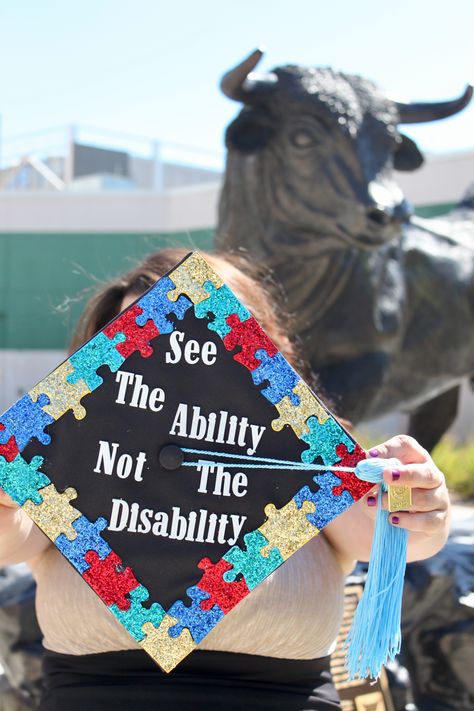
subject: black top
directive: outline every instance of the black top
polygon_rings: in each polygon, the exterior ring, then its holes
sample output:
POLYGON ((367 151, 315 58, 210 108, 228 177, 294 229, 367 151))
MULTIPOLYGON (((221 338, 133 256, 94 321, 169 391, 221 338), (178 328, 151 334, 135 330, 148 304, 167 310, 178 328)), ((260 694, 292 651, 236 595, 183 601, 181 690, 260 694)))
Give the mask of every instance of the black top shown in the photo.
POLYGON ((333 685, 329 668, 329 657, 312 660, 292 660, 223 652, 196 650, 170 674, 163 673, 144 651, 134 650, 84 655, 65 655, 46 650, 44 657, 44 679, 45 689, 39 711, 161 711, 286 711, 337 711, 341 709, 336 689, 333 685))

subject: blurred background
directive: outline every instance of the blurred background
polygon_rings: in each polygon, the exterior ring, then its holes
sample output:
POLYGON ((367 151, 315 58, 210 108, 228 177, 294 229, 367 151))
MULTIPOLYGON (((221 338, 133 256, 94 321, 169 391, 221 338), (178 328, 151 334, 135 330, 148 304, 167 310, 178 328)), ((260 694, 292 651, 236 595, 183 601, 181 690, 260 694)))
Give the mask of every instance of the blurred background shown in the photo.
MULTIPOLYGON (((63 359, 73 327, 91 288, 131 266, 145 254, 161 246, 173 244, 212 249, 225 162, 224 130, 240 108, 219 91, 220 76, 258 45, 267 49, 258 71, 286 64, 327 66, 374 80, 393 99, 412 101, 444 100, 459 96, 474 77, 472 42, 474 6, 470 0, 454 0, 441 6, 428 1, 387 3, 364 0, 354 3, 324 3, 317 0, 218 2, 214 0, 169 3, 147 0, 80 0, 75 3, 21 1, 0 7, 0 56, 2 69, 0 113, 0 411, 4 410, 63 359)), ((404 133, 416 141, 426 159, 421 170, 397 174, 397 181, 421 218, 448 214, 474 180, 474 106, 472 102, 463 112, 442 121, 404 127, 404 133)), ((434 454, 448 476, 453 492, 464 502, 474 498, 474 398, 468 384, 464 384, 457 420, 434 454)), ((359 428, 368 443, 406 428, 406 415, 394 413, 359 428)))
MULTIPOLYGON (((468 0, 457 0, 440 8, 425 0, 382 7, 372 0, 342 6, 310 0, 222 3, 212 0, 171 4, 144 0, 83 0, 79 4, 23 1, 1 7, 0 55, 3 68, 0 130, 0 411, 6 408, 61 361, 73 327, 90 291, 98 281, 115 275, 158 246, 177 243, 204 249, 212 247, 225 160, 223 133, 239 108, 219 91, 220 76, 258 45, 268 50, 258 71, 284 64, 328 66, 374 80, 391 97, 401 100, 443 100, 460 96, 467 82, 474 82, 472 42, 474 7, 468 0)), ((472 102, 464 111, 448 119, 404 127, 404 132, 417 142, 426 159, 421 170, 396 174, 397 181, 419 216, 430 217, 449 212, 474 180, 474 106, 472 102)), ((474 400, 468 386, 463 386, 459 413, 450 435, 465 443, 474 433, 474 400)), ((373 440, 407 427, 406 417, 399 412, 362 427, 362 434, 373 440)), ((474 469, 474 449, 468 452, 474 469)))
MULTIPOLYGON (((264 45, 268 51, 258 71, 286 63, 326 66, 374 79, 391 97, 404 100, 454 99, 474 75, 472 49, 473 3, 458 0, 439 10, 429 2, 400 2, 389 8, 368 0, 343 6, 312 1, 222 3, 206 0, 198 4, 116 0, 34 3, 27 0, 1 9, 2 102, 0 108, 0 409, 4 409, 59 361, 90 286, 115 274, 161 244, 178 243, 205 249, 212 246, 218 200, 225 160, 223 133, 238 107, 218 89, 219 77, 257 45, 264 45)), ((405 128, 426 155, 426 164, 415 173, 398 173, 397 180, 420 216, 434 216, 449 211, 474 179, 474 108, 473 104, 453 118, 405 128)), ((465 389, 454 433, 464 440, 472 430, 473 400, 465 389)), ((404 424, 402 416, 369 430, 376 438, 404 424)))

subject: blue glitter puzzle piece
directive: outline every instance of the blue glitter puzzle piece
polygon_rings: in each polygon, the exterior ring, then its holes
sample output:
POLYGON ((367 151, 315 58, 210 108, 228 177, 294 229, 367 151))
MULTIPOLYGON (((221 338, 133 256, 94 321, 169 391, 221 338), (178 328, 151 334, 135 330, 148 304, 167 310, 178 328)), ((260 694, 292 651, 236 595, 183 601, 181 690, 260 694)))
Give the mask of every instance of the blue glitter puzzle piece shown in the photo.
POLYGON ((216 603, 208 610, 202 610, 200 603, 204 600, 210 599, 210 594, 195 586, 187 589, 186 593, 193 603, 188 607, 180 600, 176 601, 171 607, 168 612, 170 616, 177 619, 178 623, 170 627, 168 631, 170 637, 177 638, 182 632, 185 627, 189 630, 194 641, 198 644, 215 626, 224 616, 224 613, 216 603))
POLYGON ((333 495, 333 487, 341 485, 341 480, 333 473, 328 471, 313 477, 313 481, 318 485, 319 489, 315 492, 311 490, 309 486, 305 486, 296 493, 293 498, 299 508, 301 508, 304 501, 309 501, 315 504, 315 512, 306 514, 306 518, 321 531, 329 522, 352 505, 354 501, 348 491, 343 491, 340 496, 333 495))
POLYGON ((121 333, 117 333, 113 339, 109 339, 103 332, 99 332, 77 352, 70 357, 70 362, 74 368, 74 372, 67 375, 67 380, 72 384, 80 380, 84 380, 91 391, 101 386, 103 382, 103 378, 99 376, 96 372, 98 368, 107 364, 112 372, 116 372, 120 367, 126 358, 116 350, 116 345, 126 340, 125 334, 121 333))
POLYGON ((237 546, 233 546, 222 558, 233 565, 233 569, 225 572, 223 577, 226 582, 233 582, 240 573, 243 575, 249 590, 252 590, 280 565, 284 562, 279 550, 275 547, 270 550, 267 557, 261 555, 261 549, 269 545, 269 541, 260 531, 256 530, 249 533, 245 534, 244 539, 246 547, 245 552, 237 546))
POLYGON ((145 325, 148 319, 152 319, 156 326, 160 334, 167 334, 172 332, 174 327, 172 322, 167 317, 173 313, 177 319, 182 320, 189 308, 193 305, 191 300, 182 294, 175 302, 170 301, 167 296, 169 291, 175 290, 176 287, 169 277, 164 277, 148 292, 136 303, 144 311, 136 319, 136 323, 141 326, 145 325))
POLYGON ((227 324, 225 319, 232 314, 236 314, 239 318, 241 322, 246 320, 251 316, 248 311, 226 285, 216 288, 212 282, 208 281, 204 285, 205 290, 211 294, 208 298, 194 305, 194 311, 197 318, 208 318, 208 313, 214 316, 213 320, 209 320, 208 328, 217 333, 222 338, 231 331, 231 327, 227 324))
POLYGON ((271 358, 265 350, 260 349, 255 352, 255 355, 262 363, 254 370, 251 373, 254 384, 258 385, 266 381, 270 382, 268 386, 260 391, 271 403, 275 404, 280 402, 284 396, 288 396, 292 404, 299 405, 299 398, 293 391, 293 389, 300 379, 297 374, 284 358, 279 351, 271 358))
POLYGON ((2 457, 0 457, 0 488, 4 490, 18 505, 22 506, 28 499, 37 505, 41 504, 43 500, 39 490, 51 483, 50 479, 43 473, 39 471, 44 459, 38 455, 33 457, 29 463, 24 460, 21 455, 17 455, 13 461, 8 462, 2 457))
POLYGON ((6 443, 11 436, 14 436, 20 452, 24 449, 30 440, 34 437, 42 444, 46 445, 52 442, 50 436, 44 432, 44 428, 53 423, 54 419, 41 408, 50 403, 49 398, 43 394, 39 396, 35 403, 28 394, 26 394, 10 407, 0 418, 0 422, 5 426, 4 430, 0 431, 0 443, 6 443))
POLYGON ((149 597, 149 592, 143 585, 139 585, 128 593, 130 598, 130 606, 128 610, 120 610, 116 604, 111 605, 108 609, 112 612, 117 619, 139 643, 146 636, 142 629, 143 625, 147 622, 151 622, 154 627, 159 627, 165 615, 165 610, 157 603, 153 603, 148 609, 142 605, 149 597))
POLYGON ((77 537, 71 541, 64 534, 60 534, 55 541, 55 545, 81 574, 91 566, 83 559, 88 551, 96 551, 100 559, 104 559, 112 550, 106 541, 101 537, 100 533, 107 528, 108 523, 105 518, 99 517, 96 522, 92 523, 86 516, 82 515, 71 524, 77 533, 77 537))
POLYGON ((313 463, 317 457, 321 457, 325 465, 332 465, 339 460, 335 451, 337 445, 341 443, 345 444, 348 450, 352 452, 355 446, 354 442, 345 432, 342 427, 338 424, 334 418, 330 417, 321 425, 316 417, 312 416, 305 422, 311 431, 308 433, 303 433, 300 438, 305 442, 311 446, 301 454, 301 458, 304 463, 313 463))

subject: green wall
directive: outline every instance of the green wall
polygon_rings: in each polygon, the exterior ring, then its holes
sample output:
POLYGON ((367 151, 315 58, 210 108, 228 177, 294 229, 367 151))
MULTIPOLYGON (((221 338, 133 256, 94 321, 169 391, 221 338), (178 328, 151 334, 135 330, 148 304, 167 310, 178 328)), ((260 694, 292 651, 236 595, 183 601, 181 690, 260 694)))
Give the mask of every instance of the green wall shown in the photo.
POLYGON ((165 246, 180 246, 205 250, 213 249, 213 229, 168 234, 113 234, 69 233, 65 234, 31 233, 0 234, 0 349, 61 349, 65 348, 88 295, 83 291, 130 268, 148 253, 165 246))
POLYGON ((456 207, 456 203, 440 203, 440 204, 420 206, 415 207, 415 214, 423 218, 427 218, 436 217, 447 213, 456 207))
MULTIPOLYGON (((210 229, 165 234, 111 233, 0 233, 0 349, 62 349, 66 347, 78 317, 90 292, 97 284, 130 268, 144 256, 157 249, 167 246, 180 246, 209 250, 213 247, 214 229, 210 229)), ((433 217, 448 212, 454 205, 417 206, 416 213, 423 217, 433 217)))

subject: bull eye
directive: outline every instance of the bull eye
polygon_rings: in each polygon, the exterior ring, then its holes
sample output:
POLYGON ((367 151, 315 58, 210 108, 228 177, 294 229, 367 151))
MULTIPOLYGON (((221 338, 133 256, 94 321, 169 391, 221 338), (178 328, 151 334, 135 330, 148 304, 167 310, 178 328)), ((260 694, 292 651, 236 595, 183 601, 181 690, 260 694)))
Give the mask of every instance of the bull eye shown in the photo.
POLYGON ((314 135, 308 131, 303 129, 298 129, 293 131, 290 135, 290 140, 293 145, 298 148, 307 148, 316 145, 317 141, 314 135))

